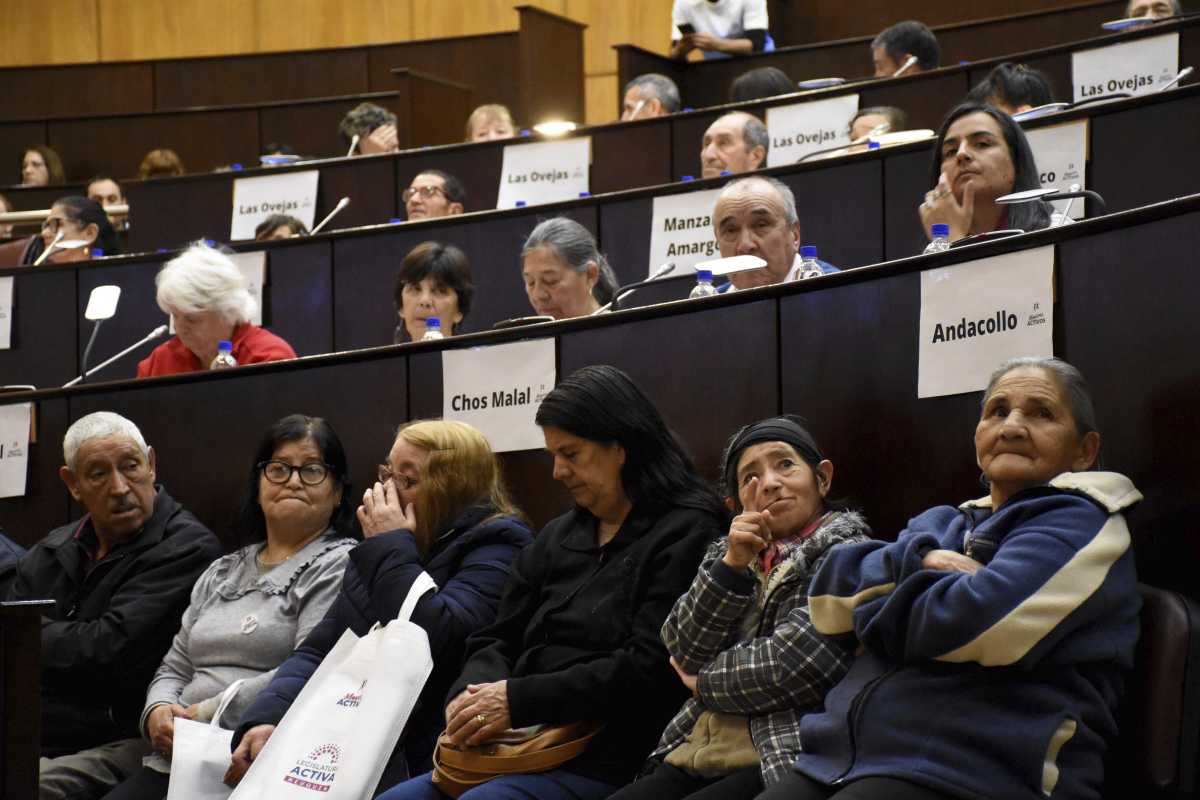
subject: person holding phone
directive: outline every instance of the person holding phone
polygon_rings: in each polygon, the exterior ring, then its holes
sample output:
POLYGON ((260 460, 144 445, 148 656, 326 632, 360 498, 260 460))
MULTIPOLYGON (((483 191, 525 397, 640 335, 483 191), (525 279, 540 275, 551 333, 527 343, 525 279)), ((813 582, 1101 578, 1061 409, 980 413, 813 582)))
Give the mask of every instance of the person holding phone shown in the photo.
POLYGON ((770 52, 776 49, 768 31, 769 24, 766 0, 674 0, 672 13, 673 31, 670 57, 684 61, 692 50, 700 50, 705 58, 722 58, 759 52, 770 52))

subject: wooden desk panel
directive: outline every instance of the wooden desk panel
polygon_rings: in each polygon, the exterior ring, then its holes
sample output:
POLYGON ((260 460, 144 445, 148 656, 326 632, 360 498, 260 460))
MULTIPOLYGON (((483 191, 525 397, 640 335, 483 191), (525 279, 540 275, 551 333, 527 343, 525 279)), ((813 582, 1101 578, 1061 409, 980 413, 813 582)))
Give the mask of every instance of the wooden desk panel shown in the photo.
POLYGON ((339 49, 141 62, 152 65, 154 73, 154 103, 138 111, 250 103, 263 103, 283 100, 358 94, 370 91, 366 77, 367 56, 364 48, 339 49))

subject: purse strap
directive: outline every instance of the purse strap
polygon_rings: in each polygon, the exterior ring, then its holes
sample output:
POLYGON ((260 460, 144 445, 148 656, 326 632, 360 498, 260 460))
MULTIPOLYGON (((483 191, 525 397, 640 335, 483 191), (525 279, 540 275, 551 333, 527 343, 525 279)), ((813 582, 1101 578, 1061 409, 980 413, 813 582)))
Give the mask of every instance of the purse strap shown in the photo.
POLYGON ((438 587, 435 581, 426 571, 422 570, 412 584, 397 616, 397 620, 409 621, 419 599, 431 590, 436 592, 438 587))
POLYGON ((214 727, 219 727, 219 721, 228 707, 236 696, 245 679, 238 679, 232 683, 223 691, 221 700, 209 724, 214 727))

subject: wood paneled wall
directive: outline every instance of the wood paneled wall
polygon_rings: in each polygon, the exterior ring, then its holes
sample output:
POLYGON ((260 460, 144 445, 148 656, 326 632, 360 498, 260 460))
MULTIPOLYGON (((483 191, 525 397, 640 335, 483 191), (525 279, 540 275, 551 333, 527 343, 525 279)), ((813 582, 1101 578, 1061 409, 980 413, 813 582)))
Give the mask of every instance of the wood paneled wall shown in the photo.
POLYGON ((265 52, 368 44, 517 30, 516 5, 534 5, 588 24, 585 42, 587 123, 611 121, 618 91, 616 58, 610 46, 628 41, 664 53, 669 39, 671 0, 381 0, 54 0, 51 12, 44 0, 0 0, 0 66, 133 60, 265 52), (53 36, 48 35, 50 14, 54 17, 53 36))

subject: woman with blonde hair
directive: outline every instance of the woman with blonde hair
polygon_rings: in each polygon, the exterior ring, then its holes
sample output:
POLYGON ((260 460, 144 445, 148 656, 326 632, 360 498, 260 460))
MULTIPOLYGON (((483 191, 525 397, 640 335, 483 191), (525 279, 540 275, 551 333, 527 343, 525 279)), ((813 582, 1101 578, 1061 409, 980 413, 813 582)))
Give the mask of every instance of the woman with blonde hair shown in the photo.
POLYGON ((433 746, 444 725, 443 700, 462 665, 467 637, 495 619, 501 593, 517 553, 532 540, 531 531, 505 490, 498 460, 483 434, 464 422, 430 419, 401 426, 385 463, 378 466, 378 481, 366 491, 357 513, 366 540, 351 551, 340 594, 323 620, 278 671, 274 679, 242 717, 234 739, 236 746, 228 780, 239 781, 321 661, 348 627, 362 637, 376 624, 394 620, 414 580, 424 571, 435 580, 438 590, 420 598, 410 619, 427 631, 435 665, 379 784, 383 788, 430 769, 433 746))
POLYGON ((511 113, 506 106, 498 104, 487 104, 477 107, 469 116, 466 126, 466 142, 477 142, 511 138, 516 135, 516 127, 511 113))

